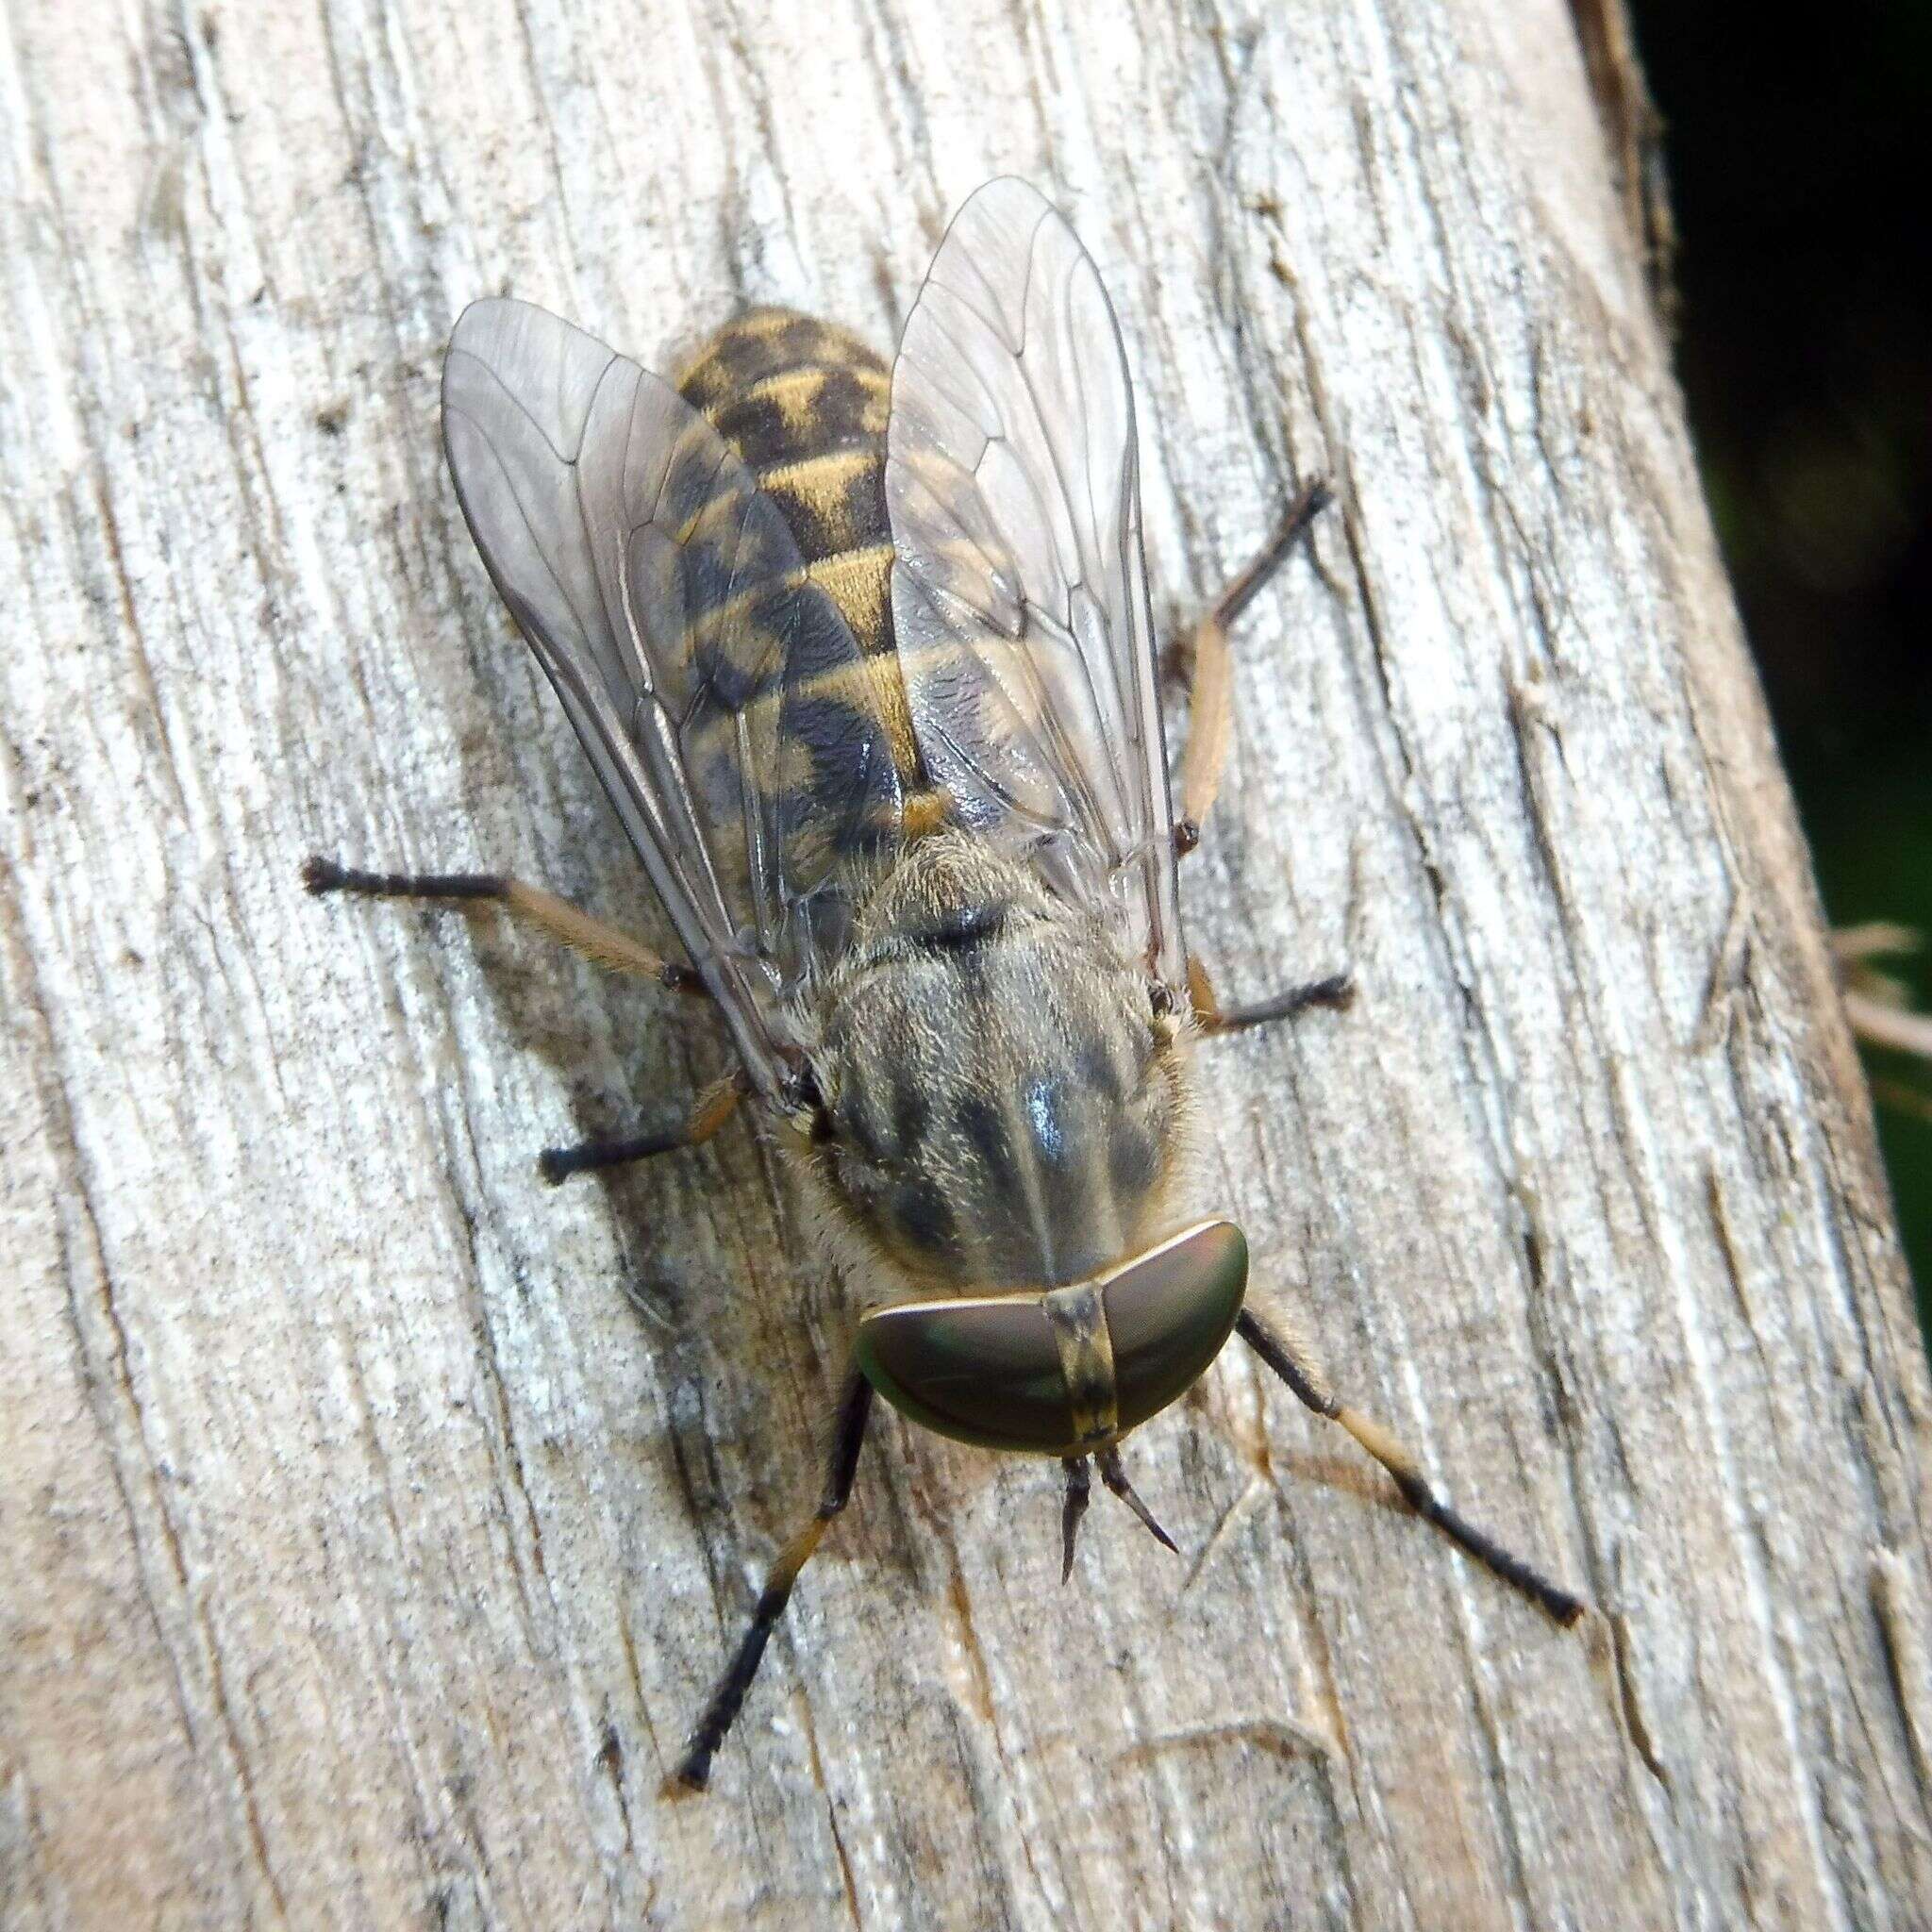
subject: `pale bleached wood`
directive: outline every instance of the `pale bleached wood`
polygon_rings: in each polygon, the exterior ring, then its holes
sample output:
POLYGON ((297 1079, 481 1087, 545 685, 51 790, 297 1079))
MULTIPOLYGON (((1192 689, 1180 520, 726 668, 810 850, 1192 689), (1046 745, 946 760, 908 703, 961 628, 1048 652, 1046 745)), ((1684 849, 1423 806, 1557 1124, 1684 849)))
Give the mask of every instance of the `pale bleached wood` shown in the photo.
POLYGON ((116 7, 8 0, 0 43, 0 463, 4 1297, 0 1339, 0 1918, 8 1925, 1151 1927, 1910 1927, 1931 1917, 1924 1365, 1806 859, 1716 557, 1643 275, 1560 0, 804 8, 567 0, 116 7), (513 289, 658 360, 744 297, 798 302, 890 340, 950 208, 1000 169, 1055 192, 1104 266, 1140 375, 1156 605, 1178 623, 1248 554, 1298 476, 1333 474, 1344 505, 1239 634, 1232 781, 1185 889, 1192 937, 1231 999, 1348 961, 1356 1008, 1213 1050, 1208 1169, 1344 1384, 1416 1439, 1458 1501, 1590 1592, 1605 1618, 1564 1637, 1391 1507, 1383 1483, 1236 1357, 1133 1445, 1140 1486, 1187 1547, 1175 1563, 1102 1496, 1071 1587, 1058 1587, 1054 1472, 958 1451, 887 1421, 702 1804, 656 1796, 770 1552, 811 1496, 842 1332, 837 1286, 808 1264, 771 1156, 740 1127, 682 1162, 549 1194, 530 1164, 543 1142, 675 1103, 725 1064, 693 1015, 480 923, 305 901, 295 868, 316 847, 383 864, 508 865, 631 918, 642 886, 461 530, 437 445, 436 376, 450 319, 475 293, 513 289))

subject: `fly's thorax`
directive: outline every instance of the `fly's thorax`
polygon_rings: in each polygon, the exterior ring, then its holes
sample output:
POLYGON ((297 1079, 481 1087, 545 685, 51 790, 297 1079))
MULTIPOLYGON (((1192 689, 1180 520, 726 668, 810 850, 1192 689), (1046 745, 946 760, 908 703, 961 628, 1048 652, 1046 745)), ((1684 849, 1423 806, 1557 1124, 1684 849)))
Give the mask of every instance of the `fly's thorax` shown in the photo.
POLYGON ((808 1164, 830 1219, 895 1295, 1077 1282, 1145 1247, 1183 1213, 1190 1119, 1186 1032, 1156 1011, 1147 976, 1096 921, 1049 897, 1026 871, 962 833, 918 841, 862 907, 852 952, 816 992, 814 1067, 823 1105, 808 1164))

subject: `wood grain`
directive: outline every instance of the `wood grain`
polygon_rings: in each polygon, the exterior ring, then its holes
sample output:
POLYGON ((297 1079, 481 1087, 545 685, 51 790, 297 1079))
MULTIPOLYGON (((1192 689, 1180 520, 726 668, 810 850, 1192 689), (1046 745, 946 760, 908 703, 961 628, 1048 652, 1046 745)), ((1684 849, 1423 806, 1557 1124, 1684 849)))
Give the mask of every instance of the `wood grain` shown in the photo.
POLYGON ((307 7, 5 2, 0 46, 0 1135, 7 1285, 0 1355, 0 1921, 9 1926, 1535 1927, 1904 1927, 1932 1923, 1925 1365, 1805 853, 1714 547, 1641 260, 1562 0, 773 6, 735 0, 341 0, 307 7), (1058 1472, 957 1450, 887 1419, 702 1802, 656 1795, 774 1547, 810 1505, 843 1335, 839 1286, 808 1260, 771 1152, 740 1125, 679 1162, 549 1193, 533 1173, 541 1145, 669 1110, 727 1063, 691 1012, 462 915, 308 902, 296 868, 316 848, 380 866, 508 867, 661 935, 589 773, 464 536, 437 443, 436 378, 453 315, 492 290, 541 301, 658 364, 744 300, 792 302, 891 342, 950 208, 1005 169, 1054 192, 1103 265, 1139 377, 1156 611, 1177 626, 1242 562, 1299 478, 1333 475, 1341 507, 1239 633, 1232 779, 1184 886, 1192 939, 1230 1001, 1347 962, 1356 1008, 1213 1047, 1210 1170, 1271 1293, 1298 1310, 1343 1390, 1412 1438, 1453 1498, 1601 1607, 1565 1636, 1426 1533, 1348 1446, 1234 1357, 1133 1444, 1136 1483, 1185 1548, 1169 1558, 1102 1494, 1070 1586, 1058 1584, 1058 1472))

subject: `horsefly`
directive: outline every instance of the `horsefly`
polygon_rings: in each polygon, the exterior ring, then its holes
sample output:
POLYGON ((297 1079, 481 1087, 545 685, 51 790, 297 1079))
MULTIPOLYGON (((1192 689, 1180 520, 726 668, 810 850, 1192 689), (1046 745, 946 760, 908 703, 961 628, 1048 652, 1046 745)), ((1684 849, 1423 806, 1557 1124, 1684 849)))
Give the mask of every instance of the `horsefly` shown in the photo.
POLYGON ((1584 1605, 1451 1510, 1388 1431, 1340 1399, 1293 1331, 1246 1305, 1248 1248, 1233 1223, 1203 1213, 1191 1152, 1194 1057, 1206 1039, 1347 999, 1341 974, 1226 1009, 1183 945, 1176 873, 1217 793, 1230 712, 1226 627, 1293 548, 1327 499, 1319 483, 1301 491, 1268 546, 1195 630, 1191 725, 1174 812, 1144 569, 1133 402, 1120 330, 1095 269, 1063 219, 1027 185, 1001 178, 976 192, 951 224, 889 365, 846 331, 784 309, 758 308, 722 326, 669 384, 544 310, 510 299, 476 302, 455 325, 442 377, 444 441, 460 504, 488 571, 551 678, 687 955, 673 961, 548 892, 503 875, 382 875, 311 859, 311 891, 490 902, 596 961, 710 1005, 735 1043, 738 1070, 670 1130, 547 1151, 549 1179, 704 1142, 747 1102, 772 1124, 854 1302, 853 1332, 821 1503, 774 1563, 749 1625, 692 1733, 673 1782, 702 1789, 801 1569, 848 1499, 874 1395, 946 1437, 1064 1461, 1063 1577, 1089 1494, 1089 1466, 1166 1543, 1121 1465, 1121 1440, 1188 1390, 1237 1331, 1301 1401, 1354 1436, 1425 1518, 1565 1624, 1584 1605))

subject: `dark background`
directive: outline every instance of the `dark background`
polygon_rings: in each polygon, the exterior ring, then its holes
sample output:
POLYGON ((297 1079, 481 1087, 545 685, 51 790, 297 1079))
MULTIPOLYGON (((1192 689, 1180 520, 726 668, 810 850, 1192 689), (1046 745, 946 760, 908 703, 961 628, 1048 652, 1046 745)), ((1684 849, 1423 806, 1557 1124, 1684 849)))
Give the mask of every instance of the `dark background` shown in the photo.
MULTIPOLYGON (((1932 653, 1925 634, 1932 582, 1932 210, 1919 191, 1932 114, 1932 7, 1924 0, 1877 0, 1828 9, 1799 26, 1790 13, 1740 8, 1734 0, 1631 0, 1641 56, 1665 125, 1665 157, 1677 227, 1678 359, 1708 491, 1833 924, 1897 920, 1932 936, 1932 653)), ((1932 1318, 1932 1064, 1864 1049, 1922 1316, 1932 1318)), ((1932 1006, 1932 957, 1887 962, 1921 1010, 1932 1006)))

